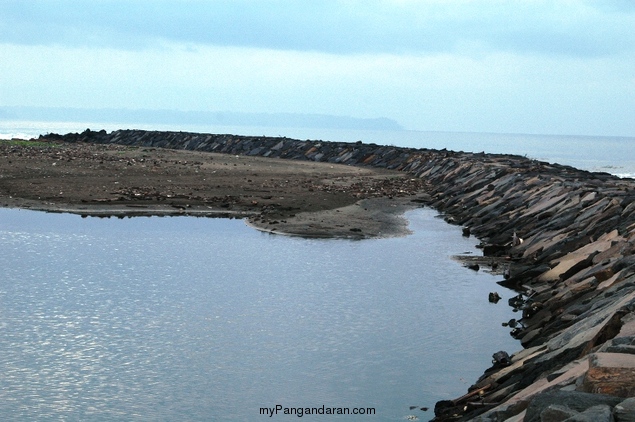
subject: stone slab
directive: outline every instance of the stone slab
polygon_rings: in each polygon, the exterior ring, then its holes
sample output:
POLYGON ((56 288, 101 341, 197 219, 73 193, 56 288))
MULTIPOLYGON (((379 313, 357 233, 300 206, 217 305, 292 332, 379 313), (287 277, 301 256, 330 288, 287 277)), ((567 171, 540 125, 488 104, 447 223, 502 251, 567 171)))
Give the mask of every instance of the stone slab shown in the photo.
POLYGON ((618 353, 594 353, 589 356, 589 369, 584 378, 581 390, 586 392, 598 394, 606 394, 626 398, 635 396, 635 355, 618 353))

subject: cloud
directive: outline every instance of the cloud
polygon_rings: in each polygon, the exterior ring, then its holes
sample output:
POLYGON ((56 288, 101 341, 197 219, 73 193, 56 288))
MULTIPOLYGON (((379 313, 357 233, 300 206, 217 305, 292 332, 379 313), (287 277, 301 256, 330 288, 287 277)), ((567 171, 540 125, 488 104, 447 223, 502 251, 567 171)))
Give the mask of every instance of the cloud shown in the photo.
POLYGON ((37 45, 56 44, 71 46, 97 46, 124 49, 156 48, 161 42, 303 51, 314 51, 335 54, 407 54, 464 53, 471 50, 504 51, 572 56, 604 56, 635 49, 635 10, 628 1, 573 2, 527 1, 508 2, 499 0, 475 1, 334 0, 312 1, 278 0, 262 1, 240 0, 219 0, 212 2, 200 0, 157 0, 153 1, 99 0, 79 3, 71 0, 43 1, 4 0, 0 6, 0 42, 37 45))
POLYGON ((253 113, 296 113, 323 114, 370 118, 384 116, 395 119, 404 127, 432 130, 539 133, 580 133, 633 134, 631 112, 635 95, 635 81, 632 77, 632 56, 592 59, 524 56, 504 52, 477 57, 442 54, 424 56, 384 54, 346 56, 322 53, 205 46, 187 50, 180 45, 164 46, 165 50, 124 51, 115 49, 69 48, 41 46, 0 46, 0 56, 14 58, 0 63, 0 72, 8 83, 0 85, 0 97, 7 106, 25 105, 51 107, 152 109, 226 111, 253 113))
POLYGON ((343 1, 154 0, 30 1, 0 0, 0 105, 11 106, 195 110, 246 113, 294 113, 340 115, 361 118, 389 117, 412 129, 503 132, 632 134, 635 46, 635 3, 628 1, 477 1, 351 0, 343 1))

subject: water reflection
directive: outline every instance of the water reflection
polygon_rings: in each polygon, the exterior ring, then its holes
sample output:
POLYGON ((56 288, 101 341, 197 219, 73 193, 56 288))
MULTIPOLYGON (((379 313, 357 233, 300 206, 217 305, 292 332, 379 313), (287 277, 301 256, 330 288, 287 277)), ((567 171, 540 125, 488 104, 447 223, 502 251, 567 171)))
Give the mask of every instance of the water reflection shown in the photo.
MULTIPOLYGON (((101 219, 0 209, 0 264, 7 274, 0 282, 0 367, 3 387, 0 391, 0 415, 7 419, 130 420, 249 420, 258 419, 260 406, 371 406, 377 408, 376 420, 401 420, 412 404, 433 407, 435 401, 461 395, 489 364, 493 352, 502 349, 512 352, 519 348, 500 323, 511 318, 511 310, 503 303, 494 306, 486 300, 497 278, 470 271, 447 259, 450 255, 474 249, 475 240, 460 237, 460 230, 434 218, 435 212, 421 209, 409 215, 414 234, 404 238, 361 241, 311 240, 263 234, 247 227, 239 220, 172 218, 101 219)), ((497 289, 505 300, 513 294, 497 289)))

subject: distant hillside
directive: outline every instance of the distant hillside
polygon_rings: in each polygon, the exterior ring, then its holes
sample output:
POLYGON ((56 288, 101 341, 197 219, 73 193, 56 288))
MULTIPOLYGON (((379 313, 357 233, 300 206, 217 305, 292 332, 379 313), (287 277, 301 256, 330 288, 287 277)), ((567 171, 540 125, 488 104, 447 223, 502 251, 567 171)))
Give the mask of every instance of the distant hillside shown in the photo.
POLYGON ((43 107, 0 107, 0 120, 51 121, 63 122, 76 121, 115 123, 166 124, 196 124, 234 126, 288 127, 376 130, 399 130, 403 128, 395 121, 387 118, 356 118, 352 117, 318 114, 278 113, 254 113, 158 110, 138 109, 134 110, 122 109, 94 109, 43 107))

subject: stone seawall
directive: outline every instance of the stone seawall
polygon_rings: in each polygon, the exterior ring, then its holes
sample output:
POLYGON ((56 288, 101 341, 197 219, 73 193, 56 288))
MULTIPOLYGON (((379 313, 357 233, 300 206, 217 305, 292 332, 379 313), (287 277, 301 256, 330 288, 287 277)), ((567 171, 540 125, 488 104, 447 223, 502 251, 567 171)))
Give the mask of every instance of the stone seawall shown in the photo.
POLYGON ((635 212, 635 181, 532 160, 521 156, 470 153, 393 147, 372 144, 295 140, 294 139, 126 130, 109 133, 87 131, 81 134, 49 135, 42 138, 72 142, 89 142, 197 150, 232 154, 318 161, 398 170, 426 180, 431 198, 428 204, 443 213, 447 221, 464 227, 464 233, 475 235, 481 240, 485 259, 504 267, 505 279, 500 283, 518 291, 519 296, 509 302, 518 312, 518 318, 508 322, 512 335, 520 340, 524 349, 512 355, 496 353, 493 364, 463 397, 437 403, 435 420, 533 421, 549 415, 585 416, 592 420, 630 420, 623 417, 635 411, 635 397, 635 212))

